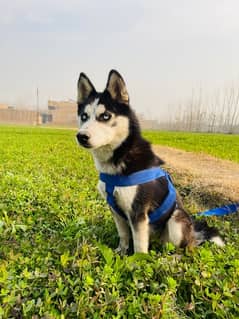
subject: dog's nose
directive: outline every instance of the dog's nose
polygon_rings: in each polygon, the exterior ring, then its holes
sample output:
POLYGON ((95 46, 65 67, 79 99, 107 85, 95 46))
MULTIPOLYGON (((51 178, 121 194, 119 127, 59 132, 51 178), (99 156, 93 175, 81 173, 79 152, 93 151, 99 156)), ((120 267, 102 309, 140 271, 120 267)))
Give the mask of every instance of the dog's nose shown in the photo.
POLYGON ((77 135, 77 139, 79 143, 83 145, 87 145, 90 138, 90 134, 85 132, 83 133, 79 132, 77 135))

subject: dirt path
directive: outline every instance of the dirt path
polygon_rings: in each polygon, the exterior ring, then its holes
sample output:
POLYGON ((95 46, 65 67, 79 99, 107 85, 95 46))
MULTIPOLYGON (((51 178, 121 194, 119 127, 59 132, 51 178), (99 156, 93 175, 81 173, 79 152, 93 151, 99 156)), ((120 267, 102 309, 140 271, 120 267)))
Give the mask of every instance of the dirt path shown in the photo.
POLYGON ((165 166, 171 170, 181 175, 184 174, 193 176, 194 180, 198 181, 201 186, 209 188, 213 191, 227 198, 232 201, 239 201, 239 164, 235 163, 225 160, 218 159, 209 155, 190 152, 163 146, 157 146, 159 145, 153 147, 158 156, 164 160, 166 164, 165 166))

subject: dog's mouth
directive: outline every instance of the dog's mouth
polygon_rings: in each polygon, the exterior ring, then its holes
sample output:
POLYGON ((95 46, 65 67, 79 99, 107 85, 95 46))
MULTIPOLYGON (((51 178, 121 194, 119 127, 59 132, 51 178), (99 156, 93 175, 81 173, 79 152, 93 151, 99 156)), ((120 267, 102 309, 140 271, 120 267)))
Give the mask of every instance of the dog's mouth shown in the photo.
POLYGON ((81 146, 85 148, 89 148, 88 149, 93 147, 89 144, 87 143, 80 143, 80 147, 81 146))

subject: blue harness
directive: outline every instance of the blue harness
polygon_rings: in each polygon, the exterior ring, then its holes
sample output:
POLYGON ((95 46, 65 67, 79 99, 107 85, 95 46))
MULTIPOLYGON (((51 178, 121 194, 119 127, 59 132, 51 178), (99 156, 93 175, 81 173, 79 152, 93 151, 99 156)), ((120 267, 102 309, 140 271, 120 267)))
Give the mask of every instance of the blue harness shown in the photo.
MULTIPOLYGON (((112 175, 104 173, 100 173, 100 180, 106 184, 107 202, 113 209, 118 214, 125 219, 127 219, 124 213, 117 204, 114 197, 113 193, 116 186, 120 187, 124 187, 137 185, 146 183, 154 180, 161 177, 165 177, 168 182, 168 193, 161 206, 149 214, 149 223, 152 224, 156 222, 166 213, 172 209, 176 204, 176 193, 175 189, 173 185, 169 174, 159 167, 153 167, 153 168, 142 170, 134 173, 127 176, 123 175, 112 175)), ((222 216, 230 214, 239 211, 239 203, 232 204, 198 213, 199 216, 222 216)))
POLYGON ((104 173, 100 173, 100 180, 106 184, 107 202, 113 209, 113 210, 126 220, 127 218, 124 213, 119 207, 116 202, 113 193, 116 186, 120 187, 124 187, 142 184, 152 181, 161 177, 165 177, 168 182, 168 193, 161 206, 149 214, 149 223, 152 224, 156 222, 166 213, 176 205, 176 192, 171 180, 169 174, 159 167, 155 167, 153 168, 147 169, 136 172, 127 176, 121 175, 112 175, 104 173))

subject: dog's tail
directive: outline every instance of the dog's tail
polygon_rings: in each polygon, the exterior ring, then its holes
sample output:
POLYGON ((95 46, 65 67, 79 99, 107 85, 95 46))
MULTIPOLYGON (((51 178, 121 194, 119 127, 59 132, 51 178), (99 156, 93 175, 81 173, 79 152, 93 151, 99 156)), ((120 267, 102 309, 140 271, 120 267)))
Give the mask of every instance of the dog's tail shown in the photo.
POLYGON ((205 220, 194 220, 193 222, 195 237, 196 241, 196 245, 199 245, 204 242, 208 240, 212 242, 213 242, 219 246, 223 247, 224 246, 224 242, 220 235, 218 230, 214 227, 210 227, 205 220))

